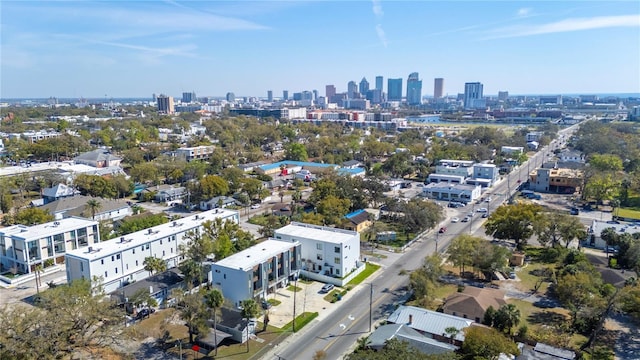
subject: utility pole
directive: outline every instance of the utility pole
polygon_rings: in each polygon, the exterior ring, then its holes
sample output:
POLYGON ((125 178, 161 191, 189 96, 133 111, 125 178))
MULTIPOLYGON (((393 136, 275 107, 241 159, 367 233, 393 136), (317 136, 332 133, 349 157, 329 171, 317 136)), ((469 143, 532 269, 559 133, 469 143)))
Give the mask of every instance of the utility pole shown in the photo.
POLYGON ((296 332, 295 328, 296 310, 296 294, 298 290, 297 287, 297 282, 298 276, 296 275, 294 279, 294 294, 293 313, 292 330, 294 334, 296 332))
POLYGON ((374 284, 370 283, 370 292, 369 311, 369 332, 373 331, 372 330, 372 305, 373 289, 373 285, 374 284))

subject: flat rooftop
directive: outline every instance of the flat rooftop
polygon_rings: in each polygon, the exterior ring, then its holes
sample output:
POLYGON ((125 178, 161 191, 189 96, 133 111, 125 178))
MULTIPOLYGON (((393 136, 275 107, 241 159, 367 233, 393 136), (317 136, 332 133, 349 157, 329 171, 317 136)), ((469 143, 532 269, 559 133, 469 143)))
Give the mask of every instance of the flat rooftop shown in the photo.
POLYGON ((106 241, 96 244, 90 246, 91 252, 87 247, 66 252, 67 256, 71 256, 91 261, 124 251, 150 242, 165 238, 170 235, 190 230, 199 227, 203 222, 215 220, 217 218, 227 219, 238 215, 237 211, 222 209, 215 209, 208 211, 196 214, 150 228, 129 234, 119 238, 106 241))
POLYGON ((347 230, 329 227, 293 222, 292 223, 279 229, 275 230, 275 236, 280 234, 290 236, 297 239, 310 239, 330 243, 339 244, 344 243, 352 239, 353 237, 359 234, 355 231, 347 230))
POLYGON ((291 247, 299 244, 299 242, 286 242, 268 239, 262 242, 240 252, 223 259, 215 263, 214 266, 247 271, 251 269, 255 266, 291 248, 291 247))
POLYGON ((0 233, 6 237, 10 236, 16 238, 28 239, 41 238, 80 228, 86 227, 94 225, 98 225, 98 221, 89 220, 84 218, 74 217, 67 218, 33 226, 19 225, 15 225, 4 228, 0 228, 0 233))

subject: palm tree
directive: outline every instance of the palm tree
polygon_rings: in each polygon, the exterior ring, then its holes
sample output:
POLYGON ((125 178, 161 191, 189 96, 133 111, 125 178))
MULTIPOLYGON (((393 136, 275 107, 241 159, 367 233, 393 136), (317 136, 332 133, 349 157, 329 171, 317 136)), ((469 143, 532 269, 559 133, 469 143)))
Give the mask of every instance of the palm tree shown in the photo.
POLYGON ((448 336, 449 334, 450 342, 451 343, 453 344, 453 340, 460 332, 460 330, 455 327, 451 326, 453 327, 449 327, 445 328, 445 332, 448 336))
POLYGON ((91 199, 87 201, 86 205, 89 209, 91 213, 92 217, 92 220, 95 220, 95 215, 98 209, 99 210, 102 206, 102 204, 96 199, 91 199))
POLYGON ((215 356, 217 356, 218 349, 217 334, 216 326, 217 322, 217 310, 221 307, 224 302, 224 298, 222 292, 217 289, 212 289, 205 294, 205 302, 208 308, 210 308, 213 314, 214 328, 214 342, 216 345, 215 352, 215 356))
POLYGON ((258 314, 258 306, 255 300, 252 299, 242 300, 241 305, 242 310, 240 315, 247 320, 246 328, 247 330, 247 352, 249 352, 249 320, 257 316, 258 314))
POLYGON ((504 305, 497 311, 494 323, 495 327, 504 332, 505 330, 510 336, 512 332, 512 328, 518 325, 520 321, 521 314, 519 309, 513 304, 504 305))
POLYGON ((143 262, 144 268, 144 270, 149 271, 151 277, 154 273, 160 273, 166 271, 167 267, 166 262, 161 259, 154 257, 149 256, 151 257, 146 257, 143 262))
POLYGON ((285 197, 285 192, 281 190, 278 194, 280 198, 280 202, 282 203, 283 201, 284 195, 285 197))

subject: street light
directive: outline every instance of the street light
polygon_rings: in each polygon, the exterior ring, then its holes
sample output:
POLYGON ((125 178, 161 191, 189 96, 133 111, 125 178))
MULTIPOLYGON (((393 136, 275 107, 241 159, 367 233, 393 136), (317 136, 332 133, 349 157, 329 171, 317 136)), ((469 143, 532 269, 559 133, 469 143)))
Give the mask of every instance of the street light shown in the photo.
POLYGON ((370 287, 369 312, 369 332, 373 331, 372 330, 372 306, 373 288, 373 284, 371 283, 369 283, 370 287))

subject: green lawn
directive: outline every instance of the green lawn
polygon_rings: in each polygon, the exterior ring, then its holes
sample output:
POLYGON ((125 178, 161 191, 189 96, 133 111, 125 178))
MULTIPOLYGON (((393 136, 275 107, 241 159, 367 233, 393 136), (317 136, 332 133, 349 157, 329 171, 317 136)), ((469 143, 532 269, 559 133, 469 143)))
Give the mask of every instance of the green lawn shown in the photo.
POLYGON ((640 220, 640 211, 626 208, 617 208, 615 211, 614 215, 620 217, 632 219, 636 219, 640 220))
MULTIPOLYGON (((297 332, 314 319, 319 315, 318 312, 305 312, 295 318, 295 326, 296 324, 295 332, 297 332)), ((293 321, 288 323, 282 327, 281 332, 289 332, 293 330, 293 321)))
POLYGON ((543 271, 546 269, 552 270, 554 266, 540 263, 531 263, 526 266, 521 268, 517 272, 517 276, 521 280, 515 284, 521 290, 526 292, 533 291, 538 281, 543 281, 538 289, 538 293, 545 294, 549 286, 549 279, 544 276, 543 271))
POLYGON ((281 301, 280 301, 276 299, 268 299, 267 302, 273 306, 276 306, 281 304, 281 301))
POLYGON ((355 286, 359 284, 380 268, 380 266, 375 264, 367 263, 366 264, 366 268, 359 274, 352 279, 347 285, 348 286, 355 286))
POLYGON ((298 292, 302 290, 300 287, 297 287, 293 285, 289 285, 286 289, 293 292, 298 292))

